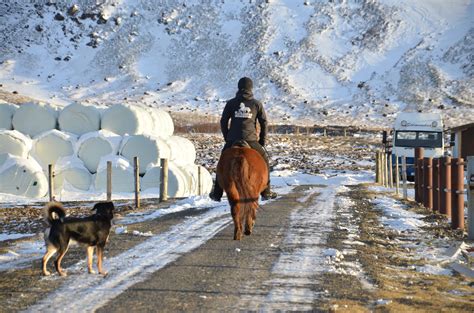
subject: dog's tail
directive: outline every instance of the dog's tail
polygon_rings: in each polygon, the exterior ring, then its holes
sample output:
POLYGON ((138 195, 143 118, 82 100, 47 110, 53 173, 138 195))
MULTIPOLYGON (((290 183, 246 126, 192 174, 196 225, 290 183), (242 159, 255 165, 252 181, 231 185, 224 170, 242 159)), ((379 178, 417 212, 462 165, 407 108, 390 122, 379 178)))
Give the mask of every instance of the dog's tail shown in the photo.
POLYGON ((51 202, 46 205, 46 206, 44 210, 44 214, 45 220, 48 224, 52 224, 56 221, 62 221, 62 219, 66 216, 66 212, 64 208, 60 203, 56 202, 51 202))

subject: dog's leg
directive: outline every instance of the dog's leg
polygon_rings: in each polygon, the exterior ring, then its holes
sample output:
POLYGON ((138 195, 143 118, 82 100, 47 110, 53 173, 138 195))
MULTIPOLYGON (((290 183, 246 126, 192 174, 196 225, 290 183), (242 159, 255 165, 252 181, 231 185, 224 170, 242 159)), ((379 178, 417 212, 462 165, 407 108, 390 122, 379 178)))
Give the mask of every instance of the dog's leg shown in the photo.
POLYGON ((59 250, 59 254, 56 260, 55 261, 55 266, 57 271, 60 275, 61 276, 67 276, 66 272, 63 271, 61 267, 61 262, 63 257, 64 257, 68 250, 69 246, 69 241, 65 248, 62 245, 59 250))
POLYGON ((51 274, 47 269, 47 264, 50 258, 56 253, 57 249, 52 244, 48 244, 47 246, 47 250, 45 254, 42 259, 42 271, 45 276, 49 276, 51 274))
POLYGON ((94 246, 88 246, 87 249, 87 263, 88 271, 90 274, 94 274, 97 273, 93 270, 92 265, 93 267, 93 258, 94 246))
POLYGON ((106 274, 107 276, 107 272, 103 270, 102 266, 103 254, 104 246, 102 245, 97 245, 97 262, 97 266, 99 273, 100 274, 105 276, 106 274))

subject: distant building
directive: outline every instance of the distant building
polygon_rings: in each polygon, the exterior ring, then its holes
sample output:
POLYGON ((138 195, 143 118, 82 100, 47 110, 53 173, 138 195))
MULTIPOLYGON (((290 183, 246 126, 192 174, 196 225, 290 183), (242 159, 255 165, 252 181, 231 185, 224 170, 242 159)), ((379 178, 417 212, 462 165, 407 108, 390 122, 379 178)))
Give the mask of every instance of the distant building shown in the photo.
POLYGON ((454 145, 452 151, 452 156, 458 158, 460 157, 466 159, 467 156, 474 156, 474 123, 470 123, 449 129, 449 131, 453 139, 454 136, 454 145))

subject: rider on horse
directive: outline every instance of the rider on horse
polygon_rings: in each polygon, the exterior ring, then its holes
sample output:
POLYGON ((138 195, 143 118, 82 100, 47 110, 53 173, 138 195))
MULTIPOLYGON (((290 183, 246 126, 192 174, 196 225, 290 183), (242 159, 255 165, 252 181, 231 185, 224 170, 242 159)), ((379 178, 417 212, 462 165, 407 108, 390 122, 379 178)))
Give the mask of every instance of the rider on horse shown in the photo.
MULTIPOLYGON (((240 140, 244 140, 263 157, 269 170, 269 163, 268 156, 263 147, 265 145, 267 130, 267 121, 265 112, 262 103, 254 98, 252 93, 253 83, 251 79, 247 77, 242 77, 238 83, 238 91, 235 97, 227 102, 221 117, 220 123, 222 133, 226 142, 222 151, 231 147, 233 143, 240 140), (260 133, 257 139, 256 128, 258 120, 260 127, 260 133), (229 119, 231 122, 229 128, 229 119)), ((217 183, 217 176, 213 189, 209 196, 215 201, 220 201, 223 193, 223 188, 217 183)), ((268 187, 260 194, 264 200, 275 198, 278 195, 270 190, 270 175, 268 175, 268 187)))

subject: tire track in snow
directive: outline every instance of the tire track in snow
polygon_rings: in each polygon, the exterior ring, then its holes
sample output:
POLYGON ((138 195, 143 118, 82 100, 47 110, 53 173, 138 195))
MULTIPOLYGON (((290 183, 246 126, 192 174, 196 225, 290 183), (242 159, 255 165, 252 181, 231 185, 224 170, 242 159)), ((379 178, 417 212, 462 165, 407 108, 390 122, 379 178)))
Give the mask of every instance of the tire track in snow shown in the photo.
POLYGON ((99 308, 134 284, 144 280, 154 272, 162 268, 182 255, 200 246, 225 227, 232 221, 228 209, 228 204, 213 208, 200 216, 193 217, 180 224, 175 226, 169 231, 151 238, 129 250, 112 258, 105 260, 104 266, 110 273, 106 276, 84 274, 67 277, 62 286, 47 297, 29 308, 25 312, 92 312, 99 308))
POLYGON ((283 251, 272 269, 272 279, 264 284, 271 287, 268 295, 257 297, 253 292, 251 298, 242 298, 244 304, 241 308, 248 304, 248 308, 256 308, 260 311, 273 311, 284 310, 309 311, 313 309, 313 303, 318 296, 314 288, 318 283, 313 276, 326 270, 325 259, 323 252, 324 246, 331 228, 335 199, 339 188, 335 186, 328 186, 324 188, 314 188, 309 190, 308 194, 298 200, 302 205, 292 213, 290 226, 286 237, 281 247, 283 251))

